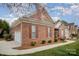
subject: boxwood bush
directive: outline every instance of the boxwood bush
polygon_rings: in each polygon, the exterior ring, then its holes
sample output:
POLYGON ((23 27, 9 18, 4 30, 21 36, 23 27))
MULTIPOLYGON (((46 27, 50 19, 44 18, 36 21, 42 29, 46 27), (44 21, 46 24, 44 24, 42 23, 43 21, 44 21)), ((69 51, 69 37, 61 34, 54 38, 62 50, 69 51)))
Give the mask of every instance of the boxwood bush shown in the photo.
POLYGON ((31 46, 35 46, 36 44, 36 42, 31 42, 31 46))
POLYGON ((55 39, 54 38, 54 42, 57 42, 59 40, 55 39))
POLYGON ((49 40, 48 39, 48 43, 51 43, 53 41, 49 40))
POLYGON ((47 42, 44 40, 42 40, 41 44, 45 44, 47 42))

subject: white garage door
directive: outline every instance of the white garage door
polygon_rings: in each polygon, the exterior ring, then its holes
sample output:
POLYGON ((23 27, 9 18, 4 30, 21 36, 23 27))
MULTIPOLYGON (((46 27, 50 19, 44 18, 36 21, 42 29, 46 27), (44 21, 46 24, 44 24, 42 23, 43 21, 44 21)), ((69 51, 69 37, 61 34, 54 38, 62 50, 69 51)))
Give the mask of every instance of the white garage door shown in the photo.
POLYGON ((21 46, 22 38, 21 32, 20 31, 16 31, 14 35, 15 36, 15 40, 16 44, 19 44, 17 45, 21 46))

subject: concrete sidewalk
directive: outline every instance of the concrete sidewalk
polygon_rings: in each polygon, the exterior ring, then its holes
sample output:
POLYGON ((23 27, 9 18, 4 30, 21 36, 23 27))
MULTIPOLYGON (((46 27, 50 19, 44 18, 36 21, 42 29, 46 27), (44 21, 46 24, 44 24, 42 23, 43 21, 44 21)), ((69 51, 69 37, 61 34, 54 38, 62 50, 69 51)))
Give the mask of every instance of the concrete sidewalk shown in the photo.
POLYGON ((61 43, 54 44, 50 45, 43 46, 30 49, 22 50, 11 49, 14 47, 17 47, 18 45, 14 43, 16 42, 12 41, 10 42, 4 41, 0 41, 0 54, 11 55, 15 55, 28 54, 33 53, 44 50, 56 47, 68 44, 75 42, 76 41, 69 41, 61 43))

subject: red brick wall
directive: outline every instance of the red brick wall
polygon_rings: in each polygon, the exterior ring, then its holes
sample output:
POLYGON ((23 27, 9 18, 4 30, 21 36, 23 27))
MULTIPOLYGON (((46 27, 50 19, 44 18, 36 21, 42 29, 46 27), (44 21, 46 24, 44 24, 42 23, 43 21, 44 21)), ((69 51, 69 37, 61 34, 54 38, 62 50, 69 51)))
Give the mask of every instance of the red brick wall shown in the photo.
MULTIPOLYGON (((38 43, 39 44, 41 40, 42 40, 46 39, 46 41, 48 37, 47 34, 47 26, 37 25, 36 24, 37 32, 37 37, 34 39, 31 38, 31 28, 32 24, 26 23, 22 23, 22 32, 23 38, 22 36, 23 41, 22 46, 29 45, 30 45, 32 41, 34 41, 38 43)), ((51 31, 51 36, 50 38, 53 42, 54 38, 54 28, 52 26, 51 31)))
MULTIPOLYGON (((33 40, 34 41, 37 42, 38 46, 42 40, 47 40, 48 37, 47 32, 47 28, 49 27, 41 25, 36 25, 37 31, 36 29, 37 35, 38 36, 34 39, 31 38, 31 28, 32 24, 23 22, 23 23, 21 23, 12 29, 11 32, 12 33, 14 33, 16 31, 21 31, 21 24, 22 24, 22 46, 29 46, 33 40)), ((50 32, 51 30, 51 37, 48 39, 51 39, 53 43, 54 39, 54 27, 53 26, 49 28, 51 28, 50 32)))

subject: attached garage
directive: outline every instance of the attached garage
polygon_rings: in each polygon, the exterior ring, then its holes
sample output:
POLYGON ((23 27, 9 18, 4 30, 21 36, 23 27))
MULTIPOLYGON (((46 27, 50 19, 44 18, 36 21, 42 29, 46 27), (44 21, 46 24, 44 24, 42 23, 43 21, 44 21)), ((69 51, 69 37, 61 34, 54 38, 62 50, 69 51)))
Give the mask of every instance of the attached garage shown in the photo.
POLYGON ((20 47, 22 43, 22 35, 20 31, 16 31, 14 34, 14 39, 15 43, 19 45, 20 47))

